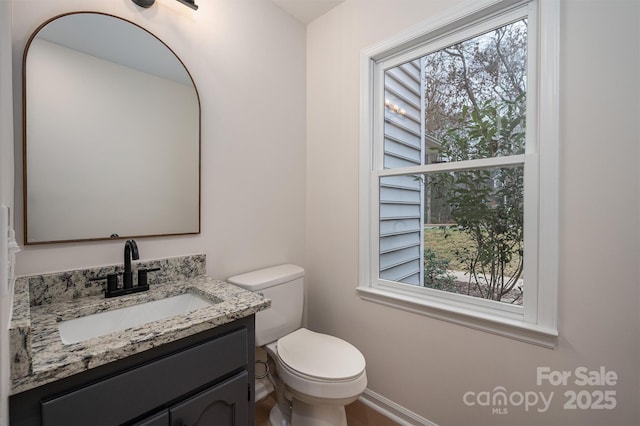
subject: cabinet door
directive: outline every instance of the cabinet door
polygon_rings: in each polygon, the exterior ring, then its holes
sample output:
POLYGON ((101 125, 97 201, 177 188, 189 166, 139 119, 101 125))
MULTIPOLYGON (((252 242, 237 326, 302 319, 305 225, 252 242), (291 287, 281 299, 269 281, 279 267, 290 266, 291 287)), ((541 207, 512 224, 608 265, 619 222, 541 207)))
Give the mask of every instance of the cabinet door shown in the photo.
POLYGON ((248 426, 248 410, 249 406, 248 387, 248 375, 245 371, 241 373, 174 406, 169 409, 170 415, 170 426, 207 426, 211 425, 222 426, 232 425, 237 426, 248 426))
POLYGON ((141 421, 136 423, 131 426, 169 426, 169 414, 168 410, 165 410, 141 421))

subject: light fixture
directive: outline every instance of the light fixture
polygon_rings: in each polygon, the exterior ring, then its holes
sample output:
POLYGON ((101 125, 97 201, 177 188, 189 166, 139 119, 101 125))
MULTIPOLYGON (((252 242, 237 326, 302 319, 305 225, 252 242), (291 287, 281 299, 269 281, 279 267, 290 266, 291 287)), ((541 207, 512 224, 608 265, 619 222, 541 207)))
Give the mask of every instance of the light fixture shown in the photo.
MULTIPOLYGON (((155 2, 155 0, 132 0, 135 4, 139 6, 144 8, 148 8, 152 6, 155 2)), ((179 2, 197 11, 198 7, 195 3, 195 0, 176 0, 179 2)))
POLYGON ((154 4, 155 0, 132 0, 135 4, 139 6, 144 8, 148 8, 154 4))
POLYGON ((183 4, 197 11, 198 7, 195 3, 195 0, 176 0, 183 4))
POLYGON ((393 104, 389 99, 385 99, 385 107, 392 111, 393 112, 400 115, 404 117, 406 115, 406 111, 402 108, 396 104, 393 104))

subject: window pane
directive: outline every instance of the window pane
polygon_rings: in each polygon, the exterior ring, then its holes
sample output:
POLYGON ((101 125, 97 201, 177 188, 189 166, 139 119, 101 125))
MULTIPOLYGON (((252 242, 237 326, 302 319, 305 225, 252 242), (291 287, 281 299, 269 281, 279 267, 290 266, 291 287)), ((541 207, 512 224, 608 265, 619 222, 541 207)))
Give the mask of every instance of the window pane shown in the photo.
POLYGON ((384 168, 393 168, 442 162, 449 162, 520 154, 524 153, 527 79, 527 20, 523 19, 393 68, 385 72, 384 168))
POLYGON ((446 291, 510 303, 522 304, 523 280, 523 166, 508 168, 500 168, 435 174, 423 177, 425 185, 425 211, 424 248, 425 286, 446 291))
POLYGON ((422 119, 422 113, 421 76, 423 68, 423 62, 420 58, 411 62, 403 64, 385 72, 385 97, 384 120, 384 168, 408 167, 423 164, 422 119))
POLYGON ((423 285, 421 280, 422 270, 422 235, 423 185, 422 180, 412 176, 393 176, 380 178, 380 237, 379 241, 380 255, 379 261, 380 267, 380 278, 415 285, 423 285))
POLYGON ((380 183, 380 278, 476 297, 521 305, 523 292, 523 174, 524 166, 437 173, 427 175, 382 177, 380 183), (420 266, 416 265, 416 258, 422 258, 420 266), (416 280, 422 271, 422 281, 416 280), (417 221, 422 213, 423 222, 417 221))

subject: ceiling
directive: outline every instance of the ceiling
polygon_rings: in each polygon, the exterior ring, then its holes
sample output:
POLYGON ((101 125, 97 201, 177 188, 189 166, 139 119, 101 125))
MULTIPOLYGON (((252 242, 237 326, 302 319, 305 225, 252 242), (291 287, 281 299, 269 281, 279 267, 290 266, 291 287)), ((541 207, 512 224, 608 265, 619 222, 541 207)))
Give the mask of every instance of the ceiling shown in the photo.
POLYGON ((271 0, 277 5, 286 11, 300 21, 306 24, 317 18, 344 1, 345 0, 271 0))

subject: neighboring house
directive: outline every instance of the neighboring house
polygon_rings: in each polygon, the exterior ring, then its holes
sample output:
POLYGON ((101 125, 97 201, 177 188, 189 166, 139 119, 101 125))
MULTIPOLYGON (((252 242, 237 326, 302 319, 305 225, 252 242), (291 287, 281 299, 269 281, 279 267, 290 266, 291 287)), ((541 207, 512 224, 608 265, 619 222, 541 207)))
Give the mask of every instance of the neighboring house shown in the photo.
MULTIPOLYGON (((398 176, 382 178, 380 198, 380 277, 388 280, 417 285, 424 285, 423 269, 424 233, 424 223, 433 223, 432 219, 438 223, 442 218, 433 213, 440 209, 433 205, 429 187, 424 185, 421 177, 398 176)), ((438 155, 435 150, 440 144, 438 140, 425 132, 424 119, 425 115, 424 82, 424 59, 418 59, 389 70, 385 73, 385 93, 384 164, 385 168, 414 166, 438 162, 438 155)))

